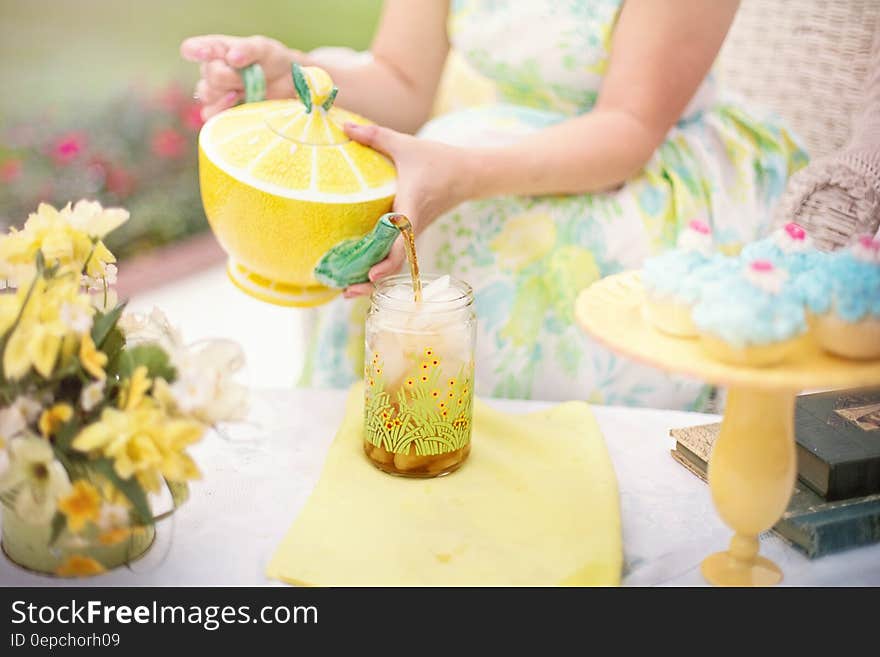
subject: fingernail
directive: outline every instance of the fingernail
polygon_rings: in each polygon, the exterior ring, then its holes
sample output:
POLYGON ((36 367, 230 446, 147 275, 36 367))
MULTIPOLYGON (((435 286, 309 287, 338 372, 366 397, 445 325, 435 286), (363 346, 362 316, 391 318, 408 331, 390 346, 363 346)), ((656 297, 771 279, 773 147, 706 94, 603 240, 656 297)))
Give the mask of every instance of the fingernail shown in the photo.
POLYGON ((235 91, 229 91, 224 97, 224 101, 225 103, 229 103, 233 102, 236 98, 237 96, 237 92, 235 91))
POLYGON ((343 127, 347 130, 352 130, 356 131, 360 130, 361 126, 355 123, 351 122, 346 122, 343 127))
POLYGON ((244 58, 242 52, 235 50, 230 50, 227 56, 227 60, 232 64, 240 64, 244 58))

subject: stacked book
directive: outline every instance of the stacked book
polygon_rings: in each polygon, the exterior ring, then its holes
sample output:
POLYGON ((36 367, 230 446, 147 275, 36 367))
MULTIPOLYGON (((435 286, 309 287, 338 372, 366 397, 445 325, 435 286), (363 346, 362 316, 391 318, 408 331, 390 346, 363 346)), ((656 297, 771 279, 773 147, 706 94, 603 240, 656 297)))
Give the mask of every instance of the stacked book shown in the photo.
MULTIPOLYGON (((880 541, 880 389, 802 395, 797 399, 795 417, 798 477, 792 498, 786 511, 774 527, 775 531, 812 558, 880 541)), ((720 428, 720 423, 669 431, 677 441, 671 455, 696 475, 705 480, 709 455, 720 428)))

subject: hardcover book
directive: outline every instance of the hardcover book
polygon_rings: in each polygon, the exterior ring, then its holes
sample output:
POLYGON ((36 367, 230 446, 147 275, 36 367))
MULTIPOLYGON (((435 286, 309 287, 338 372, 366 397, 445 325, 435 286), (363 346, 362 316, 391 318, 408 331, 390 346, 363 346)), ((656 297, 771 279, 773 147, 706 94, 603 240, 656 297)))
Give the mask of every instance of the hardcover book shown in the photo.
MULTIPOLYGON (((880 494, 835 501, 826 501, 798 479, 788 508, 773 529, 780 535, 812 558, 880 541, 880 494)), ((677 441, 671 455, 693 473, 705 481, 709 455, 720 428, 720 423, 672 430, 670 434, 677 441)))
POLYGON ((880 493, 880 388, 856 391, 840 391, 803 395, 797 398, 795 417, 798 471, 801 481, 828 501, 845 499, 880 493))

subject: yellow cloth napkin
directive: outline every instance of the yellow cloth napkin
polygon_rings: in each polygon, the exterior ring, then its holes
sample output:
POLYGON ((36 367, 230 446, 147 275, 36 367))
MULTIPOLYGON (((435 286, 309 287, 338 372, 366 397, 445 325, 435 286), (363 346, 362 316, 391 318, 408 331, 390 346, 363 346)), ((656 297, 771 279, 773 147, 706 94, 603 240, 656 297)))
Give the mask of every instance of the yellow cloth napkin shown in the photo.
POLYGON ((497 585, 618 585, 622 566, 621 528, 615 475, 600 432, 587 403, 570 402, 528 415, 503 414, 478 401, 476 405, 470 458, 459 471, 438 479, 407 479, 384 474, 368 463, 362 449, 363 387, 360 383, 350 391, 343 423, 329 451, 321 477, 308 502, 278 548, 267 569, 268 577, 291 583, 322 586, 497 585))

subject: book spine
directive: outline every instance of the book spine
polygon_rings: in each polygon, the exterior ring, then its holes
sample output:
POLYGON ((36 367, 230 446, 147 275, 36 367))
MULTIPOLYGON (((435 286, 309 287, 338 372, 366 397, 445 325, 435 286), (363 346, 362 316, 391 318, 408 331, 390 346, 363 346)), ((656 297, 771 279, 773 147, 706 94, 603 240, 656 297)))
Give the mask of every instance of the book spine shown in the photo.
POLYGON ((828 484, 824 496, 829 501, 841 500, 850 498, 870 495, 880 491, 880 461, 876 460, 838 463, 831 467, 828 476, 828 484))
POLYGON ((773 529, 803 551, 811 559, 880 541, 880 510, 874 514, 837 522, 828 522, 816 524, 801 521, 797 518, 782 518, 773 529))

